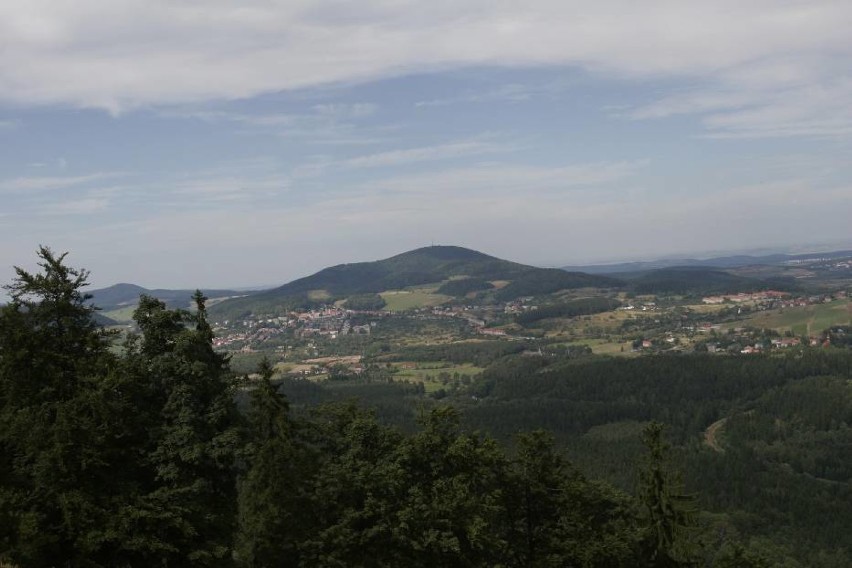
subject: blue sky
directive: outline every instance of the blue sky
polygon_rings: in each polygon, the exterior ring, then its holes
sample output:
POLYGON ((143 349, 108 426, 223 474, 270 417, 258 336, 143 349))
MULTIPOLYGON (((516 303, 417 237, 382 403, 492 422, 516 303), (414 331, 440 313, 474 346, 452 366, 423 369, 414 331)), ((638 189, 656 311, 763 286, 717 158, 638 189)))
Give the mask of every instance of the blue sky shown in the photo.
POLYGON ((457 244, 525 263, 560 265, 768 248, 838 247, 852 245, 852 33, 852 6, 847 2, 751 1, 441 2, 365 1, 361 2, 88 0, 65 3, 34 0, 0 4, 0 281, 9 282, 12 265, 31 266, 39 243, 71 253, 70 262, 90 268, 94 286, 129 281, 152 287, 237 286, 280 283, 337 263, 381 258, 430 243, 457 244))

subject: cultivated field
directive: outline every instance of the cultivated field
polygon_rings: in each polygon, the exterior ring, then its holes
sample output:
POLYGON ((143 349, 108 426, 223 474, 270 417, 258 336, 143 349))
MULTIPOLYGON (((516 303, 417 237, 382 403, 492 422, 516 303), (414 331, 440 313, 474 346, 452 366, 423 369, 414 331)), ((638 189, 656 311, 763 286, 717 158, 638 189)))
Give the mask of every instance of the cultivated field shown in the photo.
POLYGON ((852 305, 848 300, 836 300, 828 303, 773 310, 757 314, 745 321, 748 325, 759 327, 775 329, 779 331, 790 331, 796 335, 815 335, 832 326, 839 325, 849 325, 852 305))
POLYGON ((441 304, 449 300, 449 296, 433 293, 434 288, 428 289, 394 290, 380 293, 381 297, 386 301, 385 311, 402 311, 424 307, 429 307, 441 304))
POLYGON ((108 311, 100 311, 101 314, 119 323, 128 323, 132 322, 133 313, 136 309, 137 305, 132 305, 108 311))
POLYGON ((445 385, 442 377, 449 375, 450 380, 456 372, 461 376, 472 377, 482 372, 483 368, 466 363, 457 365, 436 361, 434 362, 401 362, 393 364, 396 379, 406 379, 414 382, 419 381, 423 382, 427 393, 436 391, 445 385))

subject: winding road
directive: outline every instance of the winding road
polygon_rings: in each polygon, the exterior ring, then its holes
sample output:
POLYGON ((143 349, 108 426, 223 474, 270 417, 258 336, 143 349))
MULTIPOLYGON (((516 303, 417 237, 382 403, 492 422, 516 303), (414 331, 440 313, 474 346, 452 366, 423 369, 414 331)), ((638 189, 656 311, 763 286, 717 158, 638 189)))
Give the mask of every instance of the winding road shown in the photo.
POLYGON ((724 453, 724 448, 719 444, 718 437, 719 432, 729 418, 725 417, 711 424, 704 432, 704 442, 715 451, 720 453, 724 453))

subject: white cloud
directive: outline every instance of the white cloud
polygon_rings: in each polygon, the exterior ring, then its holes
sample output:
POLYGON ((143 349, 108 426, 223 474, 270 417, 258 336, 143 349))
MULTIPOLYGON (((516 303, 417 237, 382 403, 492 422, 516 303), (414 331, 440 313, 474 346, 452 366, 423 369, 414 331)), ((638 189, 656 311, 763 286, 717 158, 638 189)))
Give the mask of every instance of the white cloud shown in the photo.
POLYGON ((351 104, 335 103, 333 104, 322 104, 316 105, 312 108, 320 115, 337 119, 355 119, 367 117, 373 115, 379 107, 372 103, 357 103, 351 104))
POLYGON ((282 176, 269 176, 257 177, 232 175, 228 177, 198 177, 177 181, 168 182, 169 190, 173 197, 184 198, 194 203, 202 202, 244 201, 257 199, 263 196, 274 196, 287 191, 290 184, 289 180, 282 176))
POLYGON ((307 113, 251 113, 216 110, 206 110, 186 108, 174 108, 158 111, 159 115, 168 118, 193 119, 211 123, 231 123, 247 131, 271 132, 283 138, 296 138, 314 144, 355 145, 367 145, 385 141, 385 136, 377 136, 376 128, 362 127, 359 121, 375 113, 379 106, 371 103, 340 103, 315 105, 307 113))
MULTIPOLYGON (((214 0, 182 2, 166 0, 81 0, 71 3, 31 0, 0 4, 0 36, 5 44, 0 56, 0 100, 18 104, 58 104, 109 109, 114 112, 141 106, 246 98, 265 93, 475 65, 522 66, 572 66, 620 78, 685 78, 695 83, 703 94, 689 95, 686 101, 667 100, 669 111, 655 106, 635 112, 637 116, 662 116, 676 112, 711 112, 719 107, 746 110, 711 116, 706 125, 713 132, 742 136, 811 135, 846 135, 848 127, 831 127, 832 112, 852 106, 848 85, 852 38, 849 32, 852 4, 844 0, 751 0, 718 0, 710 2, 607 0, 532 0, 522 3, 495 3, 490 0, 406 2, 367 0, 354 5, 337 1, 296 0, 288 2, 214 0), (818 96, 814 99, 805 96, 811 87, 818 96), (778 129, 768 126, 779 119, 778 129)), ((358 106, 346 110, 351 117, 372 109, 358 106)), ((501 96, 524 96, 524 90, 511 88, 501 96)))
POLYGON ((541 88, 535 88, 528 85, 514 83, 510 83, 484 92, 476 93, 469 93, 452 97, 419 101, 415 102, 415 107, 433 107, 446 106, 461 103, 477 103, 495 101, 505 101, 514 102, 525 101, 531 99, 533 95, 541 91, 541 88))
POLYGON ((340 165, 353 168, 365 168, 395 166, 420 162, 442 160, 509 151, 510 147, 497 143, 480 140, 468 140, 436 145, 381 152, 351 158, 341 161, 340 165))
POLYGON ((673 94, 647 105, 631 109, 616 114, 637 120, 663 118, 679 115, 700 114, 709 136, 720 138, 754 138, 799 136, 822 137, 837 137, 852 134, 852 77, 841 77, 831 79, 796 82, 779 86, 752 88, 729 83, 723 88, 711 87, 673 94))
POLYGON ((647 165, 646 161, 604 162, 551 167, 487 163, 466 167, 389 177, 369 182, 363 189, 371 188, 399 194, 418 193, 429 195, 433 204, 439 204, 434 198, 450 194, 463 195, 468 198, 480 200, 484 197, 494 199, 512 195, 528 200, 534 195, 538 198, 547 195, 547 192, 597 187, 624 180, 636 174, 647 165))
POLYGON ((63 176, 21 177, 4 180, 0 180, 0 192, 12 193, 33 192, 40 192, 60 190, 75 187, 81 187, 94 182, 99 182, 107 179, 117 177, 125 174, 114 172, 99 172, 91 174, 79 176, 63 176))
POLYGON ((106 198, 89 197, 75 200, 69 200, 56 203, 52 203, 45 206, 42 213, 49 215, 89 215, 106 210, 109 205, 109 200, 106 198))

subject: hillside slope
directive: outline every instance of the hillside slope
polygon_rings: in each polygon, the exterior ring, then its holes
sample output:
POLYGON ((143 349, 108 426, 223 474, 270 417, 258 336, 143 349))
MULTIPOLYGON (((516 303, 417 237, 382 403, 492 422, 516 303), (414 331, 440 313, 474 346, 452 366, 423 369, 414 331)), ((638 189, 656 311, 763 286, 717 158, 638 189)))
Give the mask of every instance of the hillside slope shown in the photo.
MULTIPOLYGON (((170 307, 184 308, 189 306, 190 300, 196 290, 164 289, 149 289, 133 284, 121 283, 105 288, 89 291, 92 296, 92 304, 106 311, 137 305, 140 295, 145 295, 155 297, 166 303, 170 307)), ((210 289, 201 291, 209 298, 217 298, 244 295, 248 293, 229 290, 210 289)))
POLYGON ((791 291, 796 289, 796 284, 788 279, 778 278, 764 279, 752 278, 736 275, 722 269, 707 267, 688 266, 664 268, 635 274, 620 274, 619 276, 627 282, 630 289, 638 294, 706 294, 751 292, 769 289, 791 291))
POLYGON ((220 317, 235 317, 251 313, 268 313, 290 306, 309 304, 313 300, 329 301, 361 294, 370 294, 413 286, 441 283, 450 279, 467 277, 481 281, 509 281, 508 291, 500 293, 500 299, 529 295, 551 293, 561 289, 591 286, 606 287, 618 286, 621 282, 608 277, 566 273, 557 269, 542 269, 496 258, 477 251, 455 246, 431 246, 410 251, 379 261, 343 264, 327 268, 307 277, 301 278, 279 287, 243 298, 228 300, 213 307, 211 312, 220 317))

